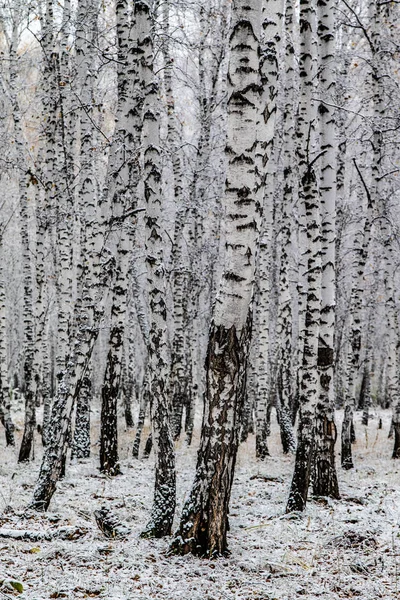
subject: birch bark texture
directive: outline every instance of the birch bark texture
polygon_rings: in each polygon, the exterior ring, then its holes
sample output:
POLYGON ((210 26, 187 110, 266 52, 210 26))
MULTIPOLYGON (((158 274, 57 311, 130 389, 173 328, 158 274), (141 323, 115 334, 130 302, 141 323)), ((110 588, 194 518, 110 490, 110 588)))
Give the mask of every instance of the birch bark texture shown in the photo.
POLYGON ((259 157, 259 178, 260 192, 263 196, 263 214, 261 240, 259 247, 258 270, 258 282, 259 294, 258 303, 259 335, 256 362, 258 384, 256 406, 256 456, 263 460, 269 453, 267 441, 268 427, 268 405, 270 376, 269 372, 270 334, 270 322, 271 256, 273 217, 274 178, 273 170, 270 166, 273 152, 273 144, 276 116, 278 85, 278 56, 279 44, 282 34, 282 26, 283 4, 281 0, 263 2, 262 10, 263 28, 261 59, 261 81, 263 89, 262 98, 262 112, 260 122, 260 138, 258 147, 259 157))
POLYGON ((318 398, 319 386, 317 364, 320 315, 321 267, 321 224, 319 192, 315 164, 319 154, 313 156, 316 138, 317 113, 315 99, 315 84, 318 67, 318 47, 316 31, 316 8, 313 0, 300 0, 300 54, 299 59, 300 81, 300 93, 297 138, 297 153, 300 176, 299 196, 304 208, 307 233, 307 245, 305 252, 307 263, 307 290, 304 332, 304 347, 300 385, 298 439, 294 472, 286 512, 305 509, 311 472, 315 439, 315 411, 318 398))
POLYGON ((109 166, 105 192, 105 206, 111 215, 111 226, 108 233, 109 243, 113 243, 116 276, 111 287, 111 306, 110 329, 106 367, 102 389, 102 397, 100 443, 100 470, 109 475, 116 475, 120 473, 118 446, 117 402, 119 396, 122 368, 123 345, 127 307, 128 278, 130 253, 132 252, 134 227, 128 218, 137 207, 137 190, 139 179, 139 168, 138 153, 141 127, 140 110, 141 102, 138 83, 137 66, 138 49, 137 44, 137 28, 134 18, 131 22, 129 11, 129 4, 127 0, 117 0, 116 11, 118 53, 117 78, 118 96, 115 133, 110 151, 109 166))
POLYGON ((251 330, 251 304, 255 272, 255 259, 260 226, 261 204, 257 189, 256 157, 257 137, 256 132, 260 109, 260 92, 259 46, 261 17, 261 0, 235 0, 232 5, 231 35, 229 40, 230 56, 228 71, 228 114, 226 154, 228 159, 224 200, 226 229, 225 240, 225 267, 219 286, 210 332, 206 363, 206 386, 203 422, 194 483, 182 513, 180 526, 172 545, 172 551, 183 554, 190 552, 194 554, 212 556, 224 554, 227 550, 228 510, 237 451, 244 391, 246 366, 251 330))
POLYGON ((335 276, 336 196, 336 129, 334 109, 335 73, 335 14, 336 6, 334 0, 320 0, 318 4, 318 35, 320 59, 320 89, 321 101, 319 105, 321 163, 320 182, 321 220, 322 245, 321 249, 322 265, 321 294, 321 308, 318 359, 319 393, 316 415, 316 437, 314 463, 313 492, 317 495, 339 498, 339 490, 335 462, 335 445, 337 434, 334 415, 335 404, 334 391, 334 346, 336 281, 335 276))
POLYGON ((138 45, 142 51, 141 64, 142 78, 144 86, 143 125, 142 143, 143 147, 143 165, 144 195, 146 203, 146 254, 150 316, 150 324, 147 371, 149 379, 153 447, 156 461, 154 498, 150 519, 141 537, 159 537, 170 535, 175 511, 176 495, 175 458, 173 441, 170 426, 171 413, 168 392, 169 374, 170 376, 167 319, 166 286, 164 264, 164 248, 165 242, 161 218, 163 205, 162 176, 162 164, 160 148, 160 103, 158 82, 154 73, 154 52, 152 35, 153 21, 149 5, 141 1, 135 1, 135 10, 138 29, 140 36, 138 45))

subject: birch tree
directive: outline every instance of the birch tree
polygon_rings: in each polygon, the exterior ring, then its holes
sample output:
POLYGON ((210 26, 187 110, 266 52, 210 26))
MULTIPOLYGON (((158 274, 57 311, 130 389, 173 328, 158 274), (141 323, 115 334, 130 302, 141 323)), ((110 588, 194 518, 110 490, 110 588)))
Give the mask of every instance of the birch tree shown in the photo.
POLYGON ((317 366, 320 312, 321 302, 320 298, 321 284, 321 225, 320 202, 315 163, 320 154, 312 155, 316 134, 317 110, 314 93, 315 89, 315 79, 318 67, 318 51, 316 29, 316 16, 314 4, 308 0, 300 0, 300 54, 299 58, 300 92, 297 138, 297 154, 300 177, 300 201, 304 205, 307 233, 307 246, 305 253, 307 264, 307 292, 304 337, 304 350, 301 371, 299 411, 298 439, 294 472, 286 511, 303 510, 306 503, 314 450, 315 426, 315 411, 319 391, 317 366))
POLYGON ((129 220, 137 207, 137 189, 139 176, 138 163, 138 151, 140 131, 140 109, 141 101, 138 95, 137 64, 137 32, 134 21, 130 22, 128 0, 117 0, 116 8, 118 55, 117 74, 118 99, 116 119, 116 127, 110 153, 105 193, 104 210, 111 215, 112 228, 107 243, 114 245, 115 259, 115 278, 111 286, 111 305, 110 328, 106 366, 102 390, 101 427, 100 432, 100 470, 110 475, 117 475, 120 471, 118 453, 117 401, 119 396, 123 354, 123 341, 127 304, 128 278, 133 229, 129 220))
POLYGON ((150 327, 148 353, 148 366, 153 446, 155 451, 156 465, 154 498, 151 517, 141 537, 159 537, 170 535, 175 511, 176 494, 174 449, 170 425, 170 405, 168 397, 169 361, 167 322, 166 290, 163 252, 164 244, 164 236, 161 221, 163 194, 162 193, 162 171, 160 145, 160 108, 158 83, 154 74, 154 52, 152 36, 152 21, 150 7, 145 2, 137 1, 135 7, 140 35, 139 46, 143 53, 141 60, 144 87, 143 128, 144 195, 147 205, 145 220, 146 224, 146 248, 148 273, 150 313, 150 327))
POLYGON ((269 370, 271 365, 270 356, 271 352, 270 341, 271 334, 270 323, 271 259, 274 192, 274 173, 273 150, 277 104, 278 84, 278 63, 279 43, 281 39, 283 30, 283 3, 279 1, 269 2, 262 3, 263 27, 261 62, 261 81, 263 88, 262 102, 263 110, 260 123, 259 166, 259 172, 261 176, 260 186, 260 192, 264 194, 262 232, 259 249, 258 270, 258 279, 259 295, 257 307, 259 326, 257 365, 258 394, 256 408, 256 453, 259 458, 264 459, 269 454, 267 442, 269 411, 268 405, 272 378, 269 370))
POLYGON ((183 509, 179 528, 172 546, 175 552, 214 556, 227 551, 228 509, 238 443, 241 410, 243 402, 245 369, 251 333, 251 300, 254 281, 255 259, 260 220, 261 204, 256 192, 256 125, 259 119, 260 103, 259 47, 261 14, 261 2, 257 0, 237 0, 233 3, 230 42, 230 57, 228 73, 228 126, 226 150, 228 161, 224 202, 226 211, 225 268, 219 287, 210 333, 206 367, 207 377, 203 423, 194 484, 183 509))
POLYGON ((313 486, 314 494, 339 498, 339 491, 335 463, 336 426, 334 416, 335 405, 334 390, 334 337, 335 315, 335 239, 336 229, 335 225, 336 215, 335 203, 336 197, 336 139, 335 116, 333 111, 335 79, 334 65, 335 51, 335 3, 329 0, 325 2, 319 2, 318 31, 320 58, 320 86, 321 102, 318 109, 320 121, 321 174, 320 179, 321 221, 322 246, 321 312, 318 355, 319 394, 316 415, 316 435, 313 486))

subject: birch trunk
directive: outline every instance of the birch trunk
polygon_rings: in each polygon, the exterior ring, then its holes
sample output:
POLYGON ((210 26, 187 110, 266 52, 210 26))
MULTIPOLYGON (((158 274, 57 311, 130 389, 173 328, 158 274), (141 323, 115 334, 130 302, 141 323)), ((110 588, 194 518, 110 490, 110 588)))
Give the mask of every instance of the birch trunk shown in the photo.
MULTIPOLYGON (((96 65, 94 50, 97 36, 98 2, 80 1, 78 5, 76 35, 76 72, 79 89, 80 108, 78 114, 80 129, 80 166, 78 192, 79 242, 79 254, 77 258, 77 300, 74 308, 75 324, 75 336, 81 336, 80 328, 93 329, 93 305, 95 301, 94 289, 98 278, 99 262, 96 250, 96 240, 100 235, 97 222, 97 201, 98 189, 94 165, 96 141, 93 124, 95 120, 93 104, 95 78, 94 74, 96 65)), ((78 360, 74 385, 80 389, 76 402, 75 424, 72 448, 72 458, 88 458, 90 454, 90 410, 92 390, 91 373, 90 366, 81 376, 78 364, 82 361, 78 360)))
POLYGON ((163 206, 162 183, 162 172, 160 146, 160 115, 158 83, 153 72, 154 55, 152 35, 152 20, 149 6, 144 2, 136 1, 135 7, 141 39, 139 45, 144 53, 141 61, 144 87, 143 128, 144 194, 147 203, 146 218, 146 247, 149 289, 150 315, 150 328, 148 352, 148 367, 152 430, 152 438, 156 463, 154 496, 151 517, 141 537, 159 537, 170 535, 174 516, 176 500, 175 461, 173 442, 170 427, 170 408, 168 398, 169 358, 167 320, 166 289, 163 248, 165 244, 161 219, 163 206))
POLYGON ((335 444, 337 435, 334 414, 335 405, 334 392, 334 341, 335 319, 335 263, 336 207, 336 131, 334 110, 332 106, 335 100, 335 75, 334 71, 335 51, 335 14, 336 6, 334 0, 323 0, 318 3, 319 11, 318 31, 320 55, 320 92, 322 101, 319 107, 320 123, 320 146, 323 153, 321 160, 320 191, 322 228, 322 249, 321 314, 319 338, 318 360, 319 394, 316 415, 316 433, 313 486, 314 494, 338 498, 339 490, 335 462, 335 444))
POLYGON ((33 292, 32 249, 29 234, 29 216, 28 209, 29 205, 28 188, 30 170, 27 168, 25 142, 22 126, 22 118, 18 96, 18 46, 19 42, 18 25, 19 12, 17 8, 14 14, 13 24, 9 48, 9 75, 10 97, 14 130, 16 158, 20 171, 18 178, 21 237, 22 247, 23 295, 24 341, 24 361, 23 365, 25 388, 25 414, 24 431, 19 454, 18 462, 28 462, 33 455, 33 446, 36 421, 35 398, 34 356, 35 340, 35 326, 33 306, 33 292))
POLYGON ((259 46, 261 15, 261 0, 236 0, 233 4, 230 43, 228 114, 227 151, 228 162, 224 203, 226 212, 226 257, 225 268, 220 284, 211 327, 206 363, 207 377, 203 422, 194 483, 188 499, 184 506, 179 529, 172 546, 175 553, 191 553, 211 556, 223 554, 227 551, 228 509, 237 451, 245 381, 246 364, 251 333, 251 314, 250 307, 254 281, 256 248, 260 222, 261 204, 256 192, 257 184, 255 148, 257 144, 256 132, 260 107, 259 46))
POLYGON ((257 368, 256 437, 256 454, 258 458, 263 459, 269 454, 267 442, 268 427, 268 405, 270 377, 268 370, 270 362, 270 301, 271 279, 271 255, 273 216, 274 174, 273 146, 276 116, 276 105, 278 77, 278 46, 282 33, 283 4, 281 0, 270 0, 262 5, 263 33, 261 59, 261 81, 263 88, 262 102, 263 106, 260 125, 259 163, 258 167, 261 178, 260 185, 260 193, 264 193, 263 206, 263 225, 259 251, 258 269, 259 273, 259 295, 257 308, 259 315, 259 331, 257 368))
POLYGON ((299 59, 300 79, 300 94, 298 128, 297 134, 298 138, 297 152, 300 175, 300 200, 304 207, 307 231, 307 247, 305 253, 307 261, 307 282, 308 286, 306 304, 304 336, 304 351, 301 372, 299 407, 298 441, 294 471, 286 512, 304 509, 306 504, 313 457, 315 436, 315 410, 318 399, 319 386, 317 365, 320 312, 321 277, 321 226, 319 193, 315 168, 315 162, 318 156, 311 158, 317 118, 316 104, 314 98, 315 79, 318 67, 318 50, 317 43, 315 5, 309 0, 300 0, 300 55, 299 59))
POLYGON ((110 151, 109 166, 106 188, 107 199, 114 224, 114 232, 111 238, 115 245, 116 276, 111 291, 111 306, 110 329, 106 367, 102 389, 101 425, 100 438, 100 470, 110 475, 120 474, 118 447, 117 401, 119 396, 123 353, 123 346, 126 314, 129 266, 132 247, 132 228, 124 213, 129 215, 136 209, 138 177, 138 157, 134 154, 138 152, 140 129, 140 95, 137 70, 137 56, 140 51, 137 47, 137 40, 133 38, 137 33, 135 24, 129 22, 128 0, 118 0, 116 4, 118 59, 117 73, 118 99, 116 122, 113 144, 110 151))
POLYGON ((4 251, 3 244, 0 240, 0 255, 1 259, 0 272, 0 421, 5 429, 6 442, 7 446, 15 446, 15 438, 14 434, 15 428, 11 417, 10 394, 8 375, 7 337, 6 308, 5 282, 3 276, 3 255, 4 251))
POLYGON ((174 60, 171 55, 170 42, 170 26, 171 0, 166 0, 163 5, 163 38, 162 49, 165 67, 164 72, 164 86, 167 108, 167 139, 170 147, 173 177, 173 186, 176 209, 173 244, 171 259, 173 268, 173 311, 174 332, 172 346, 171 375, 170 381, 172 400, 172 433, 174 439, 178 439, 181 433, 183 409, 186 403, 191 383, 188 379, 187 361, 188 341, 185 329, 189 329, 185 317, 187 313, 188 279, 189 269, 187 252, 185 250, 185 243, 184 234, 186 222, 187 207, 184 205, 183 168, 180 152, 181 142, 181 135, 178 127, 173 86, 173 72, 174 60))

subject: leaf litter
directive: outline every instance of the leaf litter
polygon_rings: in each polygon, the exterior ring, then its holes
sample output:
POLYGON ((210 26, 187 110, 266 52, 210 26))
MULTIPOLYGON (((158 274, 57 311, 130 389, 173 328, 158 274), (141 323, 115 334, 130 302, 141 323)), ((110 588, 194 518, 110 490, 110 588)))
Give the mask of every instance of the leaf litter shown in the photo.
MULTIPOLYGON (((378 418, 371 420, 365 437, 358 413, 356 419, 358 441, 354 447, 355 470, 344 472, 338 467, 342 501, 310 497, 305 513, 285 515, 285 506, 290 486, 294 459, 281 453, 278 428, 274 419, 269 443, 272 456, 261 462, 255 460, 253 436, 241 446, 231 500, 229 544, 231 555, 212 561, 191 556, 167 556, 169 539, 145 540, 139 537, 149 517, 154 482, 153 459, 134 461, 130 456, 133 432, 121 432, 121 461, 124 475, 111 479, 99 475, 96 457, 69 465, 65 479, 60 482, 47 514, 26 511, 40 465, 39 449, 35 464, 17 465, 17 453, 0 443, 3 460, 0 473, 0 530, 36 532, 39 543, 17 539, 0 539, 0 598, 16 597, 31 600, 97 598, 112 600, 134 599, 193 600, 290 600, 297 598, 336 600, 340 598, 358 598, 362 600, 397 598, 400 593, 400 492, 399 463, 390 458, 392 441, 387 439, 391 415, 389 411, 379 411, 383 421, 383 430, 377 430, 378 418), (96 525, 93 511, 108 508, 126 528, 124 538, 106 538, 96 525), (80 531, 78 536, 57 536, 56 531, 80 531), (373 446, 367 446, 367 439, 375 439, 373 446)), ((197 447, 177 444, 178 501, 176 524, 194 474, 197 447)))

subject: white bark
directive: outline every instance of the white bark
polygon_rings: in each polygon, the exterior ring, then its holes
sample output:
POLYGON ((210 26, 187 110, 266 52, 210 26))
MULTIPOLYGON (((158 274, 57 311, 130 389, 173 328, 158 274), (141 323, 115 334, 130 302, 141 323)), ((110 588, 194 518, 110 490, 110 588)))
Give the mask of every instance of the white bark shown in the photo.
POLYGON ((152 537, 170 536, 175 509, 176 495, 174 447, 170 427, 170 408, 168 396, 169 362, 167 319, 166 288, 164 265, 164 254, 165 238, 161 221, 163 205, 162 172, 160 145, 160 107, 158 83, 154 74, 154 53, 152 35, 152 20, 149 6, 144 2, 136 1, 135 10, 138 19, 139 45, 143 50, 143 56, 141 60, 144 88, 143 127, 144 196, 146 201, 146 260, 148 272, 148 289, 150 309, 150 327, 148 351, 148 373, 149 381, 153 447, 155 452, 156 468, 156 476, 153 506, 149 522, 142 536, 152 537))
POLYGON ((322 101, 319 107, 320 123, 320 131, 321 165, 320 184, 322 246, 321 317, 320 323, 318 360, 319 382, 320 386, 317 413, 316 442, 314 465, 314 491, 317 495, 339 497, 339 492, 335 464, 334 446, 336 439, 336 427, 334 417, 335 400, 334 395, 334 344, 336 291, 335 270, 336 204, 336 174, 337 164, 336 157, 337 151, 335 117, 333 105, 335 101, 335 74, 334 70, 335 50, 335 14, 336 6, 334 0, 326 0, 319 3, 319 12, 318 31, 320 55, 320 92, 322 101))
POLYGON ((315 162, 318 157, 312 154, 316 134, 317 110, 315 99, 315 83, 318 67, 318 54, 315 6, 312 1, 304 0, 300 6, 300 54, 299 58, 300 80, 300 93, 298 127, 297 134, 298 139, 297 152, 300 177, 300 200, 304 207, 307 235, 307 246, 304 250, 307 263, 307 282, 308 286, 306 304, 304 335, 304 351, 301 372, 300 395, 300 416, 298 430, 298 444, 296 454, 296 460, 290 493, 286 511, 303 510, 306 504, 314 446, 315 424, 315 410, 318 398, 319 386, 317 367, 321 293, 321 225, 319 193, 315 168, 315 162))
POLYGON ((227 156, 228 161, 224 201, 226 225, 225 242, 225 268, 220 282, 210 334, 207 361, 207 385, 201 438, 194 484, 183 511, 178 535, 173 544, 175 551, 182 553, 189 552, 212 555, 225 553, 227 545, 227 513, 234 471, 244 390, 244 381, 251 330, 251 314, 250 309, 255 273, 255 260, 260 224, 261 202, 257 192, 256 151, 260 104, 259 47, 261 16, 261 0, 237 0, 233 2, 230 44, 228 103, 227 156))

